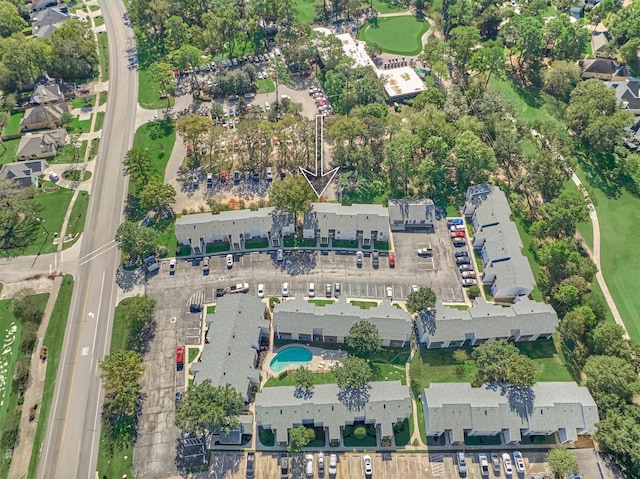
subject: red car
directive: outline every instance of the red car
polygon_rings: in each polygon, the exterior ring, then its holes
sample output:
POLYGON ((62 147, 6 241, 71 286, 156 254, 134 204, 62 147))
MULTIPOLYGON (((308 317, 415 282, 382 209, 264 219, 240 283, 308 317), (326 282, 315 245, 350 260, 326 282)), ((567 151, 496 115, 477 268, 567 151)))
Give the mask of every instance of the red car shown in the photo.
POLYGON ((222 171, 219 176, 219 178, 220 182, 225 183, 226 183, 227 179, 227 175, 226 171, 222 171))
POLYGON ((463 230, 458 230, 450 233, 452 239, 453 238, 463 238, 466 236, 466 232, 463 230))
POLYGON ((389 255, 389 266, 390 268, 394 268, 395 266, 395 254, 392 252, 390 252, 389 255))
POLYGON ((187 156, 192 156, 193 154, 193 148, 192 144, 187 144, 186 146, 186 150, 187 156))
POLYGON ((179 366, 184 364, 184 347, 181 346, 177 348, 176 357, 176 362, 179 366))

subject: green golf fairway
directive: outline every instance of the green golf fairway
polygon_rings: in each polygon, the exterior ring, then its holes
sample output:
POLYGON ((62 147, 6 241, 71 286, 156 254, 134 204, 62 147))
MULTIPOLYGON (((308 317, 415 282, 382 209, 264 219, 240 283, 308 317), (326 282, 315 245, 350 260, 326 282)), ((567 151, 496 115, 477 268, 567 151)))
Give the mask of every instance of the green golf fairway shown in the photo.
POLYGON ((377 19, 377 27, 370 23, 366 25, 360 30, 358 38, 368 43, 374 43, 380 46, 384 52, 401 55, 413 56, 421 53, 423 47, 422 42, 422 37, 429 27, 428 23, 413 16, 399 16, 397 17, 383 17, 377 19))

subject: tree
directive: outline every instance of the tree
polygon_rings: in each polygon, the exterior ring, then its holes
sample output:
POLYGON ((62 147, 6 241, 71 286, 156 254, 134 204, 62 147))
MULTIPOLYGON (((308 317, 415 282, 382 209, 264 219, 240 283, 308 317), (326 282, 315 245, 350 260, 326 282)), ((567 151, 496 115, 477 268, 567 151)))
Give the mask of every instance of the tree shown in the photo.
POLYGON ((488 178, 488 174, 496 168, 496 162, 495 155, 491 147, 485 144, 476 134, 471 131, 467 130, 456 137, 454 146, 451 151, 451 156, 455 170, 457 188, 461 191, 465 191, 471 185, 485 182, 488 178))
POLYGON ((421 313, 435 306, 436 302, 436 297, 435 293, 431 288, 421 287, 416 291, 412 291, 408 296, 406 305, 409 312, 413 314, 416 313, 421 313))
POLYGON ((370 365, 366 360, 355 356, 350 356, 343 360, 341 365, 334 367, 333 370, 338 386, 342 388, 361 389, 372 379, 373 375, 370 365))
POLYGON ((67 81, 89 78, 93 75, 99 62, 98 54, 95 45, 93 33, 88 25, 76 19, 71 19, 66 21, 51 34, 51 43, 52 51, 57 52, 51 58, 49 66, 49 74, 57 78, 61 78, 67 81))
POLYGON ((135 329, 139 328, 152 320, 155 311, 156 301, 145 296, 136 295, 126 300, 124 311, 124 319, 128 326, 135 329))
POLYGON ((314 384, 314 377, 312 372, 308 368, 304 367, 300 367, 293 372, 293 379, 294 383, 297 387, 301 389, 308 390, 312 389, 314 384))
POLYGON ((563 61, 558 61, 553 62, 543 73, 543 89, 549 94, 562 101, 567 102, 572 91, 581 79, 581 69, 575 62, 563 61))
POLYGON ((549 451, 546 456, 546 460, 555 476, 564 478, 570 474, 574 474, 578 472, 578 460, 567 448, 561 447, 556 447, 549 451))
POLYGON ((151 179, 152 173, 152 166, 151 157, 148 151, 139 149, 134 147, 127 152, 123 162, 123 174, 129 175, 137 188, 141 189, 151 179))
POLYGON ((626 467, 626 472, 628 477, 637 477, 640 473, 640 450, 637 446, 640 442, 640 423, 638 420, 637 407, 620 410, 607 410, 606 417, 598 423, 598 428, 595 434, 595 439, 602 448, 611 453, 615 454, 616 460, 626 467))
POLYGON ((461 349, 457 349, 453 352, 452 356, 455 362, 459 364, 463 364, 467 362, 469 360, 469 356, 466 350, 461 349))
POLYGON ((504 46, 496 40, 490 40, 485 43, 482 48, 474 50, 471 56, 469 65, 471 69, 475 70, 485 75, 485 79, 483 89, 486 89, 492 75, 498 77, 504 76, 504 73, 506 60, 504 46))
POLYGON ((131 261, 138 262, 147 257, 155 252, 158 236, 157 231, 148 227, 140 226, 136 223, 131 221, 126 221, 118 227, 115 238, 121 251, 126 254, 131 261))
POLYGON ((472 57, 474 48, 480 43, 481 39, 480 33, 477 27, 471 26, 459 26, 451 30, 449 43, 453 51, 453 56, 457 63, 461 73, 466 73, 466 68, 469 62, 472 57))
POLYGON ((296 428, 289 429, 289 445, 287 449, 289 453, 298 453, 310 442, 310 438, 307 434, 307 428, 301 425, 296 428))
POLYGON ((8 37, 23 30, 28 25, 20 15, 17 6, 7 1, 0 1, 0 37, 8 37))
POLYGON ((475 361, 478 368, 478 375, 481 382, 499 383, 508 382, 521 386, 531 387, 535 381, 535 376, 538 371, 537 365, 529 358, 521 354, 515 346, 504 340, 498 340, 485 343, 479 346, 473 351, 472 356, 475 361))
POLYGON ((193 384, 188 387, 181 401, 176 404, 175 422, 178 427, 187 433, 204 435, 215 431, 221 431, 228 432, 239 425, 238 416, 245 406, 244 400, 241 394, 230 385, 214 387, 208 379, 197 384, 193 384))
POLYGON ((280 181, 274 182, 271 187, 269 193, 269 200, 271 205, 282 209, 294 215, 297 224, 298 216, 311 211, 313 201, 318 199, 303 175, 291 175, 280 181))
POLYGON ((593 354, 598 355, 614 356, 625 359, 629 359, 631 355, 631 350, 628 343, 624 338, 625 331, 621 326, 613 322, 607 321, 598 324, 590 333, 588 343, 593 354))
POLYGON ((197 114, 191 114, 183 117, 178 120, 176 126, 177 133, 183 138, 184 142, 192 144, 194 148, 194 154, 197 159, 198 155, 199 145, 204 141, 205 137, 212 127, 213 125, 212 121, 210 118, 197 114))
POLYGON ((112 436, 129 441, 135 437, 135 431, 141 387, 139 381, 144 368, 141 362, 141 357, 138 352, 130 350, 118 350, 105 357, 101 364, 101 377, 104 381, 105 397, 103 405, 103 415, 108 425, 112 436))
POLYGON ((171 105, 169 95, 173 93, 175 84, 175 79, 172 66, 166 62, 155 62, 150 65, 149 70, 152 79, 158 86, 160 91, 157 93, 161 94, 163 92, 167 94, 167 108, 171 105))
POLYGON ((37 222, 35 216, 38 209, 38 204, 33 201, 36 191, 32 188, 20 188, 13 180, 0 178, 0 249, 23 248, 32 242, 40 227, 37 222))
POLYGON ((373 354, 381 349, 382 343, 377 327, 373 323, 363 320, 356 323, 350 328, 348 337, 346 339, 347 344, 361 355, 366 356, 373 354))
POLYGON ((171 210, 171 206, 175 203, 176 191, 172 185, 163 183, 158 181, 152 180, 145 185, 139 195, 140 204, 147 210, 151 210, 157 213, 171 210))
POLYGON ((640 391, 640 382, 637 374, 634 368, 630 362, 621 358, 609 356, 590 356, 586 362, 583 371, 587 377, 586 384, 589 389, 596 400, 600 402, 606 395, 613 395, 628 403, 632 400, 633 396, 640 391))
POLYGON ((519 353, 510 356, 506 362, 507 370, 505 378, 506 382, 518 386, 531 387, 535 382, 535 377, 539 371, 539 367, 536 362, 524 355, 519 353))
POLYGON ((16 318, 18 318, 23 324, 29 322, 39 325, 42 319, 44 312, 42 304, 32 295, 28 295, 15 302, 13 306, 13 312, 16 318))

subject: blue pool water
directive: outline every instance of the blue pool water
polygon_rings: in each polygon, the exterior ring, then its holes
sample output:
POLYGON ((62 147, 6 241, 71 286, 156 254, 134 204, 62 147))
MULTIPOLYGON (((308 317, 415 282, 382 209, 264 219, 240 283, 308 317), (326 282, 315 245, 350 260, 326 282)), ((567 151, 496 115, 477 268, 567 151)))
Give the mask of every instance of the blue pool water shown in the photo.
POLYGON ((299 366, 305 366, 312 360, 312 355, 310 351, 305 348, 299 347, 292 347, 281 351, 273 358, 270 364, 271 371, 278 372, 292 365, 299 366))

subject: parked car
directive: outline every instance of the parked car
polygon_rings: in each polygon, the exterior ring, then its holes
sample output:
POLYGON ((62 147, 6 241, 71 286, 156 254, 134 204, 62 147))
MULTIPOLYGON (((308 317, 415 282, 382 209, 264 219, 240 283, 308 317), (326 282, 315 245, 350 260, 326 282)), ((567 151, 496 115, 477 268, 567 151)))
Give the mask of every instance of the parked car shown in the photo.
POLYGON ((175 395, 175 402, 177 403, 182 400, 182 392, 176 392, 175 395))
POLYGON ((339 283, 335 283, 334 288, 334 294, 336 298, 339 298, 341 294, 341 284, 339 283))
POLYGON ((288 297, 289 295, 289 284, 288 282, 284 282, 282 286, 282 296, 284 297, 288 297))
POLYGON ((226 171, 222 171, 219 176, 219 179, 221 183, 226 183, 227 179, 227 175, 226 171))
POLYGON ((246 476, 247 478, 251 478, 255 477, 255 453, 253 452, 248 452, 247 454, 246 469, 246 476))
POLYGON ((319 477, 323 477, 324 475, 325 470, 324 459, 324 455, 321 451, 319 454, 318 452, 318 473, 319 477))
POLYGON ((260 298, 264 298, 264 284, 260 283, 261 284, 258 284, 257 292, 257 296, 260 298))
POLYGON ((226 264, 228 269, 230 269, 232 268, 234 263, 234 259, 232 254, 227 254, 226 257, 226 264))
POLYGON ((309 288, 308 295, 310 298, 314 298, 315 296, 315 282, 314 284, 313 282, 309 284, 309 288))
POLYGON ((169 263, 169 273, 170 275, 174 275, 175 274, 176 266, 176 259, 174 258, 172 258, 169 263))
POLYGON ((423 248, 418 248, 416 251, 418 256, 432 256, 433 252, 432 247, 430 246, 423 248))
POLYGON ((489 476, 489 465, 487 455, 484 453, 479 453, 478 456, 479 463, 481 475, 484 476, 489 476))
POLYGON ((466 458, 464 452, 458 452, 456 455, 459 471, 459 475, 462 477, 466 477, 467 473, 467 469, 466 458))
POLYGON ((448 227, 450 227, 454 225, 462 225, 464 224, 464 220, 461 218, 449 218, 447 222, 448 227))
POLYGON ((278 262, 283 261, 284 254, 282 249, 278 249, 276 253, 276 259, 278 262))
POLYGON ((305 460, 306 458, 305 472, 307 477, 313 477, 314 475, 314 459, 312 454, 307 454, 305 460))
POLYGON ((210 259, 207 255, 203 260, 203 275, 205 275, 205 276, 209 274, 209 269, 210 269, 209 265, 210 259))
POLYGON ((462 265, 458 265, 460 271, 473 271, 473 266, 470 264, 460 264, 462 265))
POLYGON ((509 454, 507 453, 503 453, 502 456, 502 461, 504 466, 505 474, 507 477, 511 477, 513 473, 513 469, 511 459, 509 454))
POLYGON ((476 279, 472 278, 463 278, 462 281, 462 285, 465 287, 469 287, 477 284, 476 279))
POLYGON ((519 473, 525 473, 525 466, 524 459, 520 451, 514 451, 513 454, 515 465, 516 471, 519 473))
POLYGON ((450 232, 450 236, 453 238, 458 237, 463 238, 466 236, 466 232, 463 230, 458 230, 450 232))
POLYGON ((469 255, 468 251, 464 250, 460 250, 462 251, 456 251, 455 253, 455 257, 468 257, 469 255))
POLYGON ((371 478, 373 470, 372 469, 372 461, 370 456, 366 454, 363 458, 363 462, 365 474, 366 478, 371 478))
POLYGON ((267 181, 271 181, 273 180, 273 176, 272 169, 271 167, 267 167, 266 170, 266 177, 267 181))
POLYGON ((461 247, 466 245, 466 241, 465 238, 461 237, 455 237, 451 239, 454 246, 455 247, 461 247))
POLYGON ((491 453, 491 462, 494 473, 498 476, 500 475, 500 462, 499 455, 496 453, 491 453))
POLYGON ((289 459, 287 454, 286 453, 282 453, 279 460, 281 475, 282 478, 288 478, 289 476, 289 459))
POLYGON ((265 112, 266 111, 270 111, 271 107, 269 102, 265 102, 264 105, 265 112))
POLYGON ((332 296, 332 285, 331 283, 327 283, 325 286, 325 295, 328 299, 329 298, 332 296))
POLYGON ((358 268, 362 267, 363 261, 363 256, 364 256, 362 251, 357 251, 356 256, 356 264, 358 268))
POLYGON ((471 261, 469 257, 467 256, 462 256, 460 257, 456 257, 456 264, 458 265, 467 264, 471 264, 471 261))
POLYGON ((179 346, 176 351, 176 364, 181 367, 184 363, 184 347, 180 346, 179 346))
POLYGON ((379 251, 375 249, 374 249, 372 253, 372 265, 374 269, 377 269, 379 266, 379 251))
POLYGON ((328 471, 330 476, 335 476, 337 473, 337 455, 335 454, 331 454, 329 460, 328 471))
POLYGON ((54 183, 58 181, 59 180, 59 176, 55 171, 51 171, 49 174, 49 179, 54 183))
POLYGON ((386 296, 388 299, 392 299, 393 297, 393 288, 389 286, 390 287, 386 287, 386 296))
POLYGON ((189 305, 189 309, 191 313, 198 313, 202 311, 202 305, 199 303, 192 303, 189 305))
POLYGON ((390 252, 388 257, 389 265, 390 268, 394 268, 395 266, 395 254, 392 252, 390 252))
POLYGON ((450 226, 450 232, 459 231, 465 230, 465 226, 462 224, 455 224, 450 226))
POLYGON ((464 271, 460 273, 463 278, 475 278, 476 276, 476 272, 474 271, 464 271))

